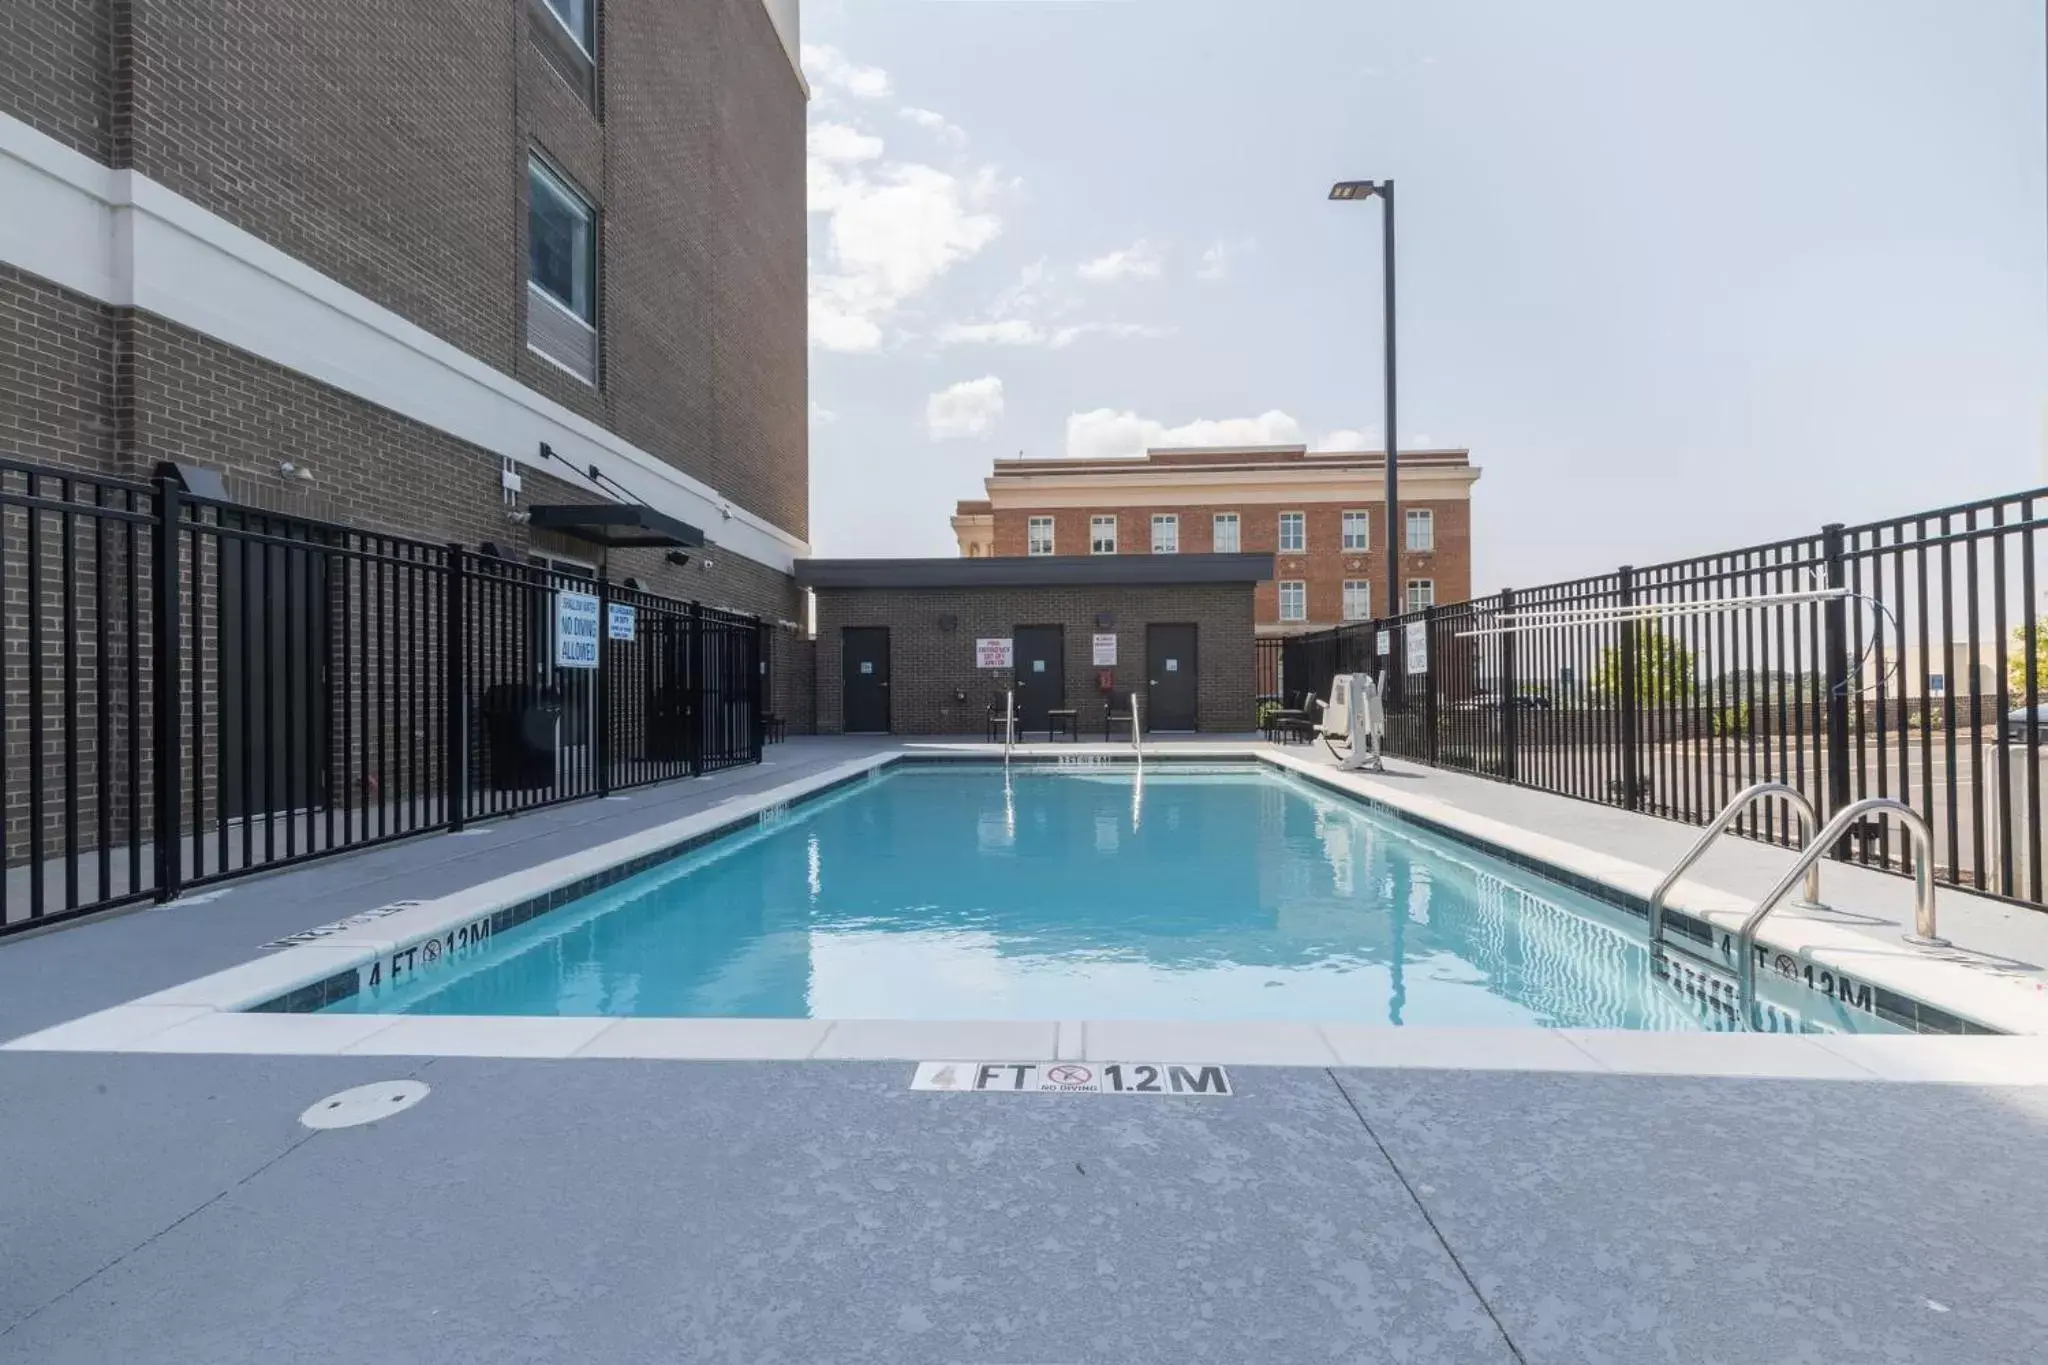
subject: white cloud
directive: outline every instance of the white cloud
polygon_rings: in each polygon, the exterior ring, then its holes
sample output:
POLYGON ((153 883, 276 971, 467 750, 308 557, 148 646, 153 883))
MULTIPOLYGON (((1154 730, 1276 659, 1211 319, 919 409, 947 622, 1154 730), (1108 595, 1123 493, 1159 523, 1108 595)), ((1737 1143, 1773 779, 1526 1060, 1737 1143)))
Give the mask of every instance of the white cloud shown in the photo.
POLYGON ((1353 429, 1340 429, 1324 435, 1312 448, 1317 451, 1336 452, 1357 452, 1372 448, 1378 448, 1376 444, 1369 447, 1367 437, 1363 432, 1353 429))
POLYGON ((1141 239, 1129 246, 1088 261, 1079 266, 1077 272, 1082 279, 1096 283, 1114 282, 1125 279, 1156 279, 1163 271, 1163 260, 1158 250, 1145 240, 1141 239))
MULTIPOLYGON (((881 349, 889 316, 991 242, 1002 230, 995 203, 1009 187, 988 167, 956 171, 887 156, 887 143, 861 124, 869 116, 857 107, 841 104, 838 115, 813 122, 807 133, 807 196, 809 212, 827 217, 813 236, 809 303, 811 343, 828 351, 867 352, 881 349)), ((881 69, 856 66, 833 48, 805 47, 802 58, 817 90, 840 92, 862 100, 878 100, 889 94, 889 78, 881 69)), ((813 108, 834 102, 819 98, 813 108)))
POLYGON ((1085 322, 1047 328, 1027 319, 1012 318, 995 321, 950 324, 941 329, 937 338, 941 344, 979 344, 1064 349, 1087 337, 1102 336, 1123 339, 1154 339, 1172 335, 1174 329, 1158 325, 1114 322, 1085 322))
POLYGON ((1055 349, 1063 349, 1077 341, 1090 336, 1104 336, 1121 339, 1158 339, 1173 335, 1172 327, 1158 325, 1112 322, 1088 322, 1060 327, 1052 333, 1050 345, 1055 349))
POLYGON ((948 324, 939 331, 938 340, 943 344, 978 344, 1024 346, 1048 345, 1049 337, 1037 324, 1023 319, 1007 319, 1001 321, 948 324))
POLYGON ((825 122, 810 126, 807 135, 807 156, 809 160, 830 163, 858 163, 879 158, 886 147, 882 139, 862 132, 846 124, 835 122, 825 122))
POLYGON ((1205 280, 1218 280, 1223 278, 1229 273, 1230 253, 1228 246, 1222 241, 1217 241, 1205 250, 1196 273, 1199 278, 1205 280))
POLYGON ((955 147, 964 146, 968 139, 965 130, 953 123, 943 115, 931 110, 917 107, 905 107, 898 111, 902 118, 936 135, 945 142, 955 147))
POLYGON ((800 50, 801 64, 812 86, 814 102, 829 103, 834 95, 843 94, 862 100, 879 100, 888 96, 892 87, 887 73, 879 68, 859 66, 851 62, 837 49, 829 46, 804 44, 800 50))
POLYGON ((1004 410, 1003 384, 999 377, 987 376, 979 379, 960 382, 928 397, 924 423, 933 440, 964 439, 984 435, 1002 415, 1004 410))
POLYGON ((1131 412, 1105 408, 1069 415, 1066 428, 1066 455, 1075 458, 1137 457, 1152 447, 1272 445, 1302 444, 1304 440, 1299 422, 1284 411, 1274 410, 1253 418, 1201 419, 1173 427, 1131 412))

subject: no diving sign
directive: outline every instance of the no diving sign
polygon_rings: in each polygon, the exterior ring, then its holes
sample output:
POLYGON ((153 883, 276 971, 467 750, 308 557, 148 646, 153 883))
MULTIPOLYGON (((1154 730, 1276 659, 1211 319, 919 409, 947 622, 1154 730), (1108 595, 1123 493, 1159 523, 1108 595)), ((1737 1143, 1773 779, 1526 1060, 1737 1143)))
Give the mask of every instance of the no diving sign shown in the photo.
POLYGON ((1191 1096, 1228 1096, 1233 1093, 1225 1068, 1209 1064, 954 1061, 919 1063, 911 1084, 912 1090, 1191 1096))

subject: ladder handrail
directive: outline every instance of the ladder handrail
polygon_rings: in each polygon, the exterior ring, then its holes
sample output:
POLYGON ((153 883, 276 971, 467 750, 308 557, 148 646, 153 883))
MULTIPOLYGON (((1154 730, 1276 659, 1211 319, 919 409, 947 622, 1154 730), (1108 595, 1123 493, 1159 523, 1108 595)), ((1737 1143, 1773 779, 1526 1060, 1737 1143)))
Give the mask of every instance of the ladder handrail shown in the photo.
POLYGON ((1005 738, 1004 759, 1007 767, 1015 736, 1015 701, 1014 688, 1006 692, 1005 738))
POLYGON ((1774 911, 1798 880, 1813 868, 1865 813, 1881 810, 1898 818, 1907 831, 1912 856, 1915 887, 1915 932, 1901 936, 1911 945, 1944 948, 1949 942, 1938 935, 1932 838, 1925 819, 1902 802, 1890 797, 1867 797, 1844 807, 1812 841, 1777 885, 1759 901, 1738 930, 1736 942, 1739 1001, 1744 1024, 1752 1027, 1755 986, 1755 932, 1765 918, 1774 911))
MULTIPOLYGON (((1758 800, 1774 795, 1788 798, 1800 813, 1802 848, 1811 842, 1818 820, 1812 801, 1794 787, 1778 781, 1762 781, 1743 789, 1725 806, 1692 847, 1651 893, 1648 904, 1648 941, 1653 951, 1660 941, 1665 899, 1684 873, 1706 853, 1728 826, 1758 800)), ((1803 905, 1820 906, 1820 871, 1817 861, 1807 869, 1803 905)))
POLYGON ((1138 695, 1134 690, 1131 694, 1131 733, 1133 745, 1142 763, 1142 745, 1139 721, 1139 706, 1138 695))

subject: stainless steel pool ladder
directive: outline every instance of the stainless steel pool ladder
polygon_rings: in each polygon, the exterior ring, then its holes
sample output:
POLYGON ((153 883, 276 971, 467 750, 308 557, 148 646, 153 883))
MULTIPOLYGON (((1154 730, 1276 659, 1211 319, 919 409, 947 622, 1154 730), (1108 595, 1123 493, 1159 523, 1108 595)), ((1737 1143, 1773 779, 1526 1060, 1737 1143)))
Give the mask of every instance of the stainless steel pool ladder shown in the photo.
POLYGON ((1141 767, 1143 753, 1139 717, 1139 696, 1134 690, 1131 695, 1131 736, 1134 748, 1138 756, 1137 761, 1141 767))
MULTIPOLYGON (((1949 942, 1938 935, 1932 840, 1925 819, 1902 802, 1890 797, 1869 797, 1845 806, 1808 844, 1799 859, 1774 888, 1755 906, 1738 931, 1736 942, 1739 1001, 1744 1023, 1755 1028, 1755 934, 1764 919, 1780 904, 1795 883, 1817 871, 1818 862, 1864 815, 1878 811, 1897 817, 1907 831, 1915 881, 1915 931, 1901 936, 1907 943, 1922 947, 1947 947, 1949 942)), ((1809 897, 1814 883, 1809 879, 1809 897)))
POLYGON ((1007 768, 1015 736, 1015 695, 1013 689, 1006 693, 1005 733, 1004 746, 1004 760, 1007 768))
MULTIPOLYGON (((1648 904, 1648 941, 1653 953, 1661 939, 1665 899, 1683 874, 1707 852, 1730 824, 1757 801, 1772 796, 1780 796, 1792 802, 1800 817, 1802 847, 1810 840, 1818 821, 1812 802, 1797 789, 1782 782, 1766 781, 1753 784, 1740 792, 1728 803, 1691 848, 1651 893, 1648 904)), ((1805 874, 1805 894, 1800 904, 1810 907, 1820 907, 1820 872, 1817 862, 1807 867, 1805 874)))

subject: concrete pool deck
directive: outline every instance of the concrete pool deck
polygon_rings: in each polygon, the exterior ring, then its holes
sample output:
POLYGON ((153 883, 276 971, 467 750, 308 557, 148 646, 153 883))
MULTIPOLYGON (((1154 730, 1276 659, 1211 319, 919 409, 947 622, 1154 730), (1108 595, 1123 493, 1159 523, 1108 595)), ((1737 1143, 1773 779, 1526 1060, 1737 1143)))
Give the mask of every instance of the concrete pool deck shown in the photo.
MULTIPOLYGON (((723 1360, 963 1362, 1284 1361, 2034 1361, 2048 1356, 2048 1199, 2030 1173, 2048 1151, 2048 1089, 2026 1084, 1925 1084, 1772 1076, 1773 1038, 1727 1036, 1718 1075, 1442 1068, 1415 1054, 1399 1065, 1234 1069, 1228 1100, 913 1093, 903 1062, 732 1062, 0 1052, 0 1213, 11 1255, 0 1283, 0 1361, 723 1360), (409 1075, 433 1087, 419 1106, 364 1128, 313 1133, 297 1117, 323 1095, 409 1075)), ((201 897, 0 945, 0 1037, 10 1038, 243 962, 273 938, 396 900, 442 894, 896 746, 852 739, 777 744, 771 766, 533 814, 242 882, 201 897)), ((1440 772, 1387 778, 1655 866, 1658 840, 1690 843, 1688 829, 1440 772)), ((2032 965, 2048 959, 2031 912, 1943 897, 1950 935, 2032 965)), ((1738 895, 1786 854, 1732 840, 1702 867, 1700 881, 1738 895)), ((1997 1050, 1986 1079, 2032 1080, 2037 1039, 1900 1039, 1919 1048, 1997 1050)), ((1881 916, 1895 878, 1831 866, 1830 884, 1876 879, 1854 908, 1881 916)))

